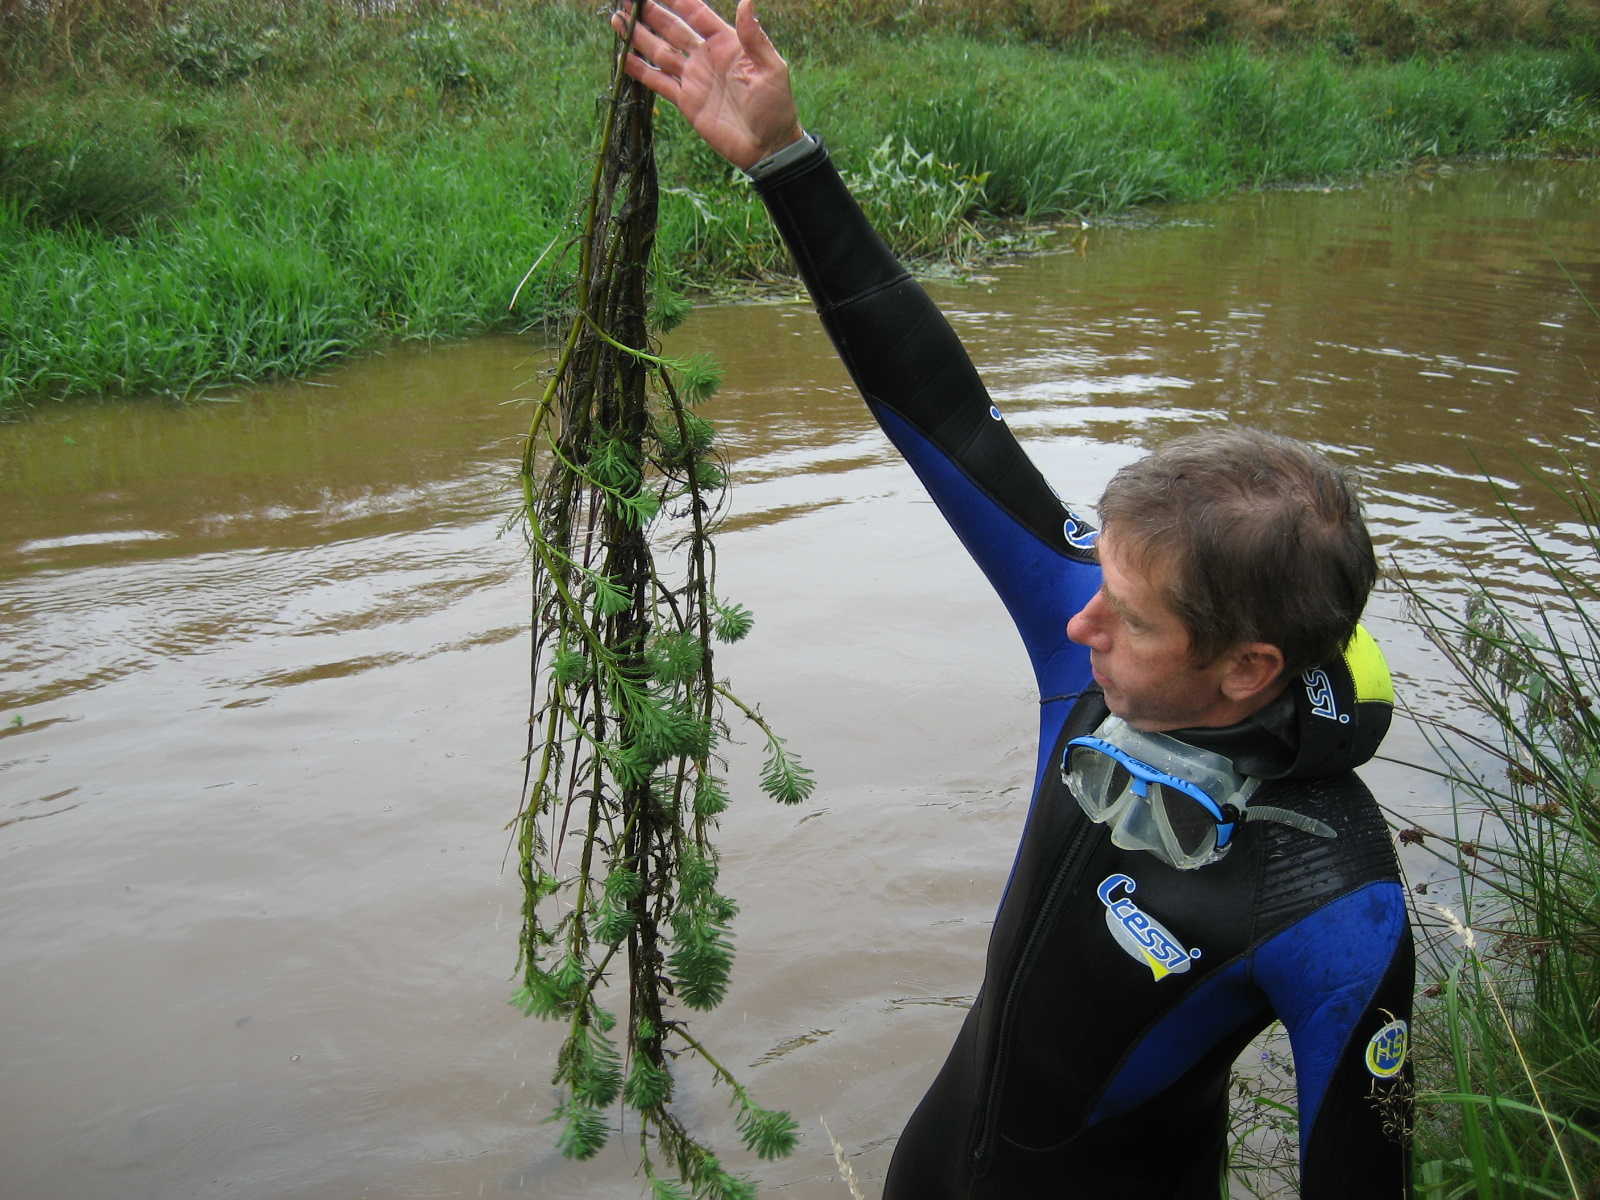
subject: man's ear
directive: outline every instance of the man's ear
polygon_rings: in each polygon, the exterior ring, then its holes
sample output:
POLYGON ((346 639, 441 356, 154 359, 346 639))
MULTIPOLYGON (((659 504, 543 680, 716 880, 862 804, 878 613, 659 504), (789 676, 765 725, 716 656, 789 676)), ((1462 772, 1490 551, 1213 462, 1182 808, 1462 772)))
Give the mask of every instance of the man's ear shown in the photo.
POLYGON ((1248 703, 1253 700, 1263 699, 1280 684, 1285 662, 1284 654, 1278 646, 1263 642, 1251 642, 1238 645, 1227 654, 1224 672, 1220 681, 1220 688, 1227 698, 1236 703, 1248 703))

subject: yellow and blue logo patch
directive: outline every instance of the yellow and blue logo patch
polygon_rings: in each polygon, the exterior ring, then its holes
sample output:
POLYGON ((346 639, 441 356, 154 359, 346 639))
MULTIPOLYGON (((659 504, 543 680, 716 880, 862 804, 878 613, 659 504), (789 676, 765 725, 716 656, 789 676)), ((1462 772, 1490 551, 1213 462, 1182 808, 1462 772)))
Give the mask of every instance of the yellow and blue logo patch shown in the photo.
POLYGON ((1382 1079, 1391 1078, 1400 1072, 1407 1058, 1409 1026, 1405 1020, 1396 1019, 1389 1022, 1379 1029, 1368 1042, 1365 1052, 1365 1062, 1368 1070, 1375 1077, 1382 1079))

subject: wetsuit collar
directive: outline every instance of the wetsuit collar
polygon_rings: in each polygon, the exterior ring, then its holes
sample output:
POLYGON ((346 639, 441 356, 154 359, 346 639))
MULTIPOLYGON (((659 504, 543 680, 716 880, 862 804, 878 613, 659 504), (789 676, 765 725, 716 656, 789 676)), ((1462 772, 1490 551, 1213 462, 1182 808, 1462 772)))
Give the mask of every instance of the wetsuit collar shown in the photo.
POLYGON ((1380 648, 1364 627, 1359 626, 1339 659, 1303 673, 1276 699, 1241 722, 1222 728, 1193 728, 1170 731, 1168 735, 1187 744, 1224 755, 1239 773, 1264 779, 1332 777, 1371 759, 1391 723, 1394 695, 1392 681, 1380 648))

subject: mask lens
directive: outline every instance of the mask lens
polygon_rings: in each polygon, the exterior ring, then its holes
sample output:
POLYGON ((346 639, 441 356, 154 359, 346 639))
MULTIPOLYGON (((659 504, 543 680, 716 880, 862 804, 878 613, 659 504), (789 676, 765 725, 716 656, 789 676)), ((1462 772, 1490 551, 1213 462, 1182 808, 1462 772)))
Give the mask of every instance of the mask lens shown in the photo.
POLYGON ((1176 865, 1174 858, 1167 849, 1160 822, 1150 805, 1141 802, 1128 804, 1110 823, 1112 844, 1122 849, 1148 851, 1170 865, 1176 865))
POLYGON ((1128 780, 1127 772, 1109 756, 1085 747, 1078 746, 1071 749, 1067 759, 1066 782, 1086 814, 1093 820, 1101 819, 1121 797, 1128 780))
POLYGON ((1158 784, 1151 784, 1151 803, 1160 811, 1163 823, 1170 832, 1176 847, 1184 856, 1192 856, 1207 852, 1214 847, 1217 825, 1211 813, 1195 799, 1176 788, 1158 784))
POLYGON ((1120 763, 1115 763, 1107 790, 1108 797, 1121 798, 1132 783, 1132 778, 1124 766, 1120 763))

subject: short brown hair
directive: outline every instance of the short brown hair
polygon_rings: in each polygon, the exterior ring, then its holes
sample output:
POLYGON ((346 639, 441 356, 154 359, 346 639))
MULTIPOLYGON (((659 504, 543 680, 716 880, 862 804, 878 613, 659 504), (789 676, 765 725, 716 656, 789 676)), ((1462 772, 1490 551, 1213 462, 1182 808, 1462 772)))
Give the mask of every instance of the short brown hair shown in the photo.
POLYGON ((1207 663, 1240 642, 1259 641, 1277 646, 1285 656, 1285 674, 1291 677, 1339 656, 1352 634, 1379 572, 1352 479, 1318 452, 1295 440, 1255 430, 1236 429, 1183 436, 1117 472, 1105 489, 1099 508, 1102 525, 1143 567, 1164 569, 1168 602, 1190 633, 1194 659, 1207 663))

